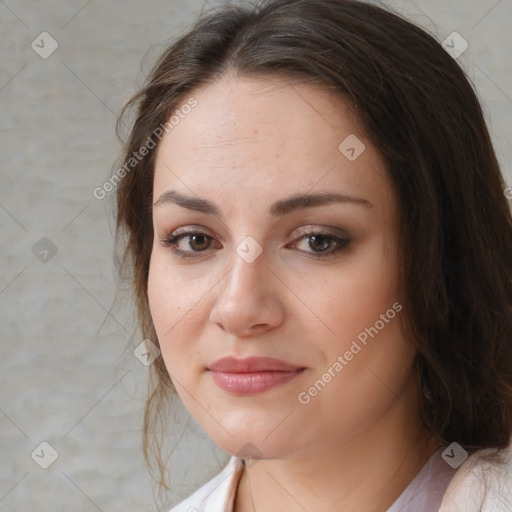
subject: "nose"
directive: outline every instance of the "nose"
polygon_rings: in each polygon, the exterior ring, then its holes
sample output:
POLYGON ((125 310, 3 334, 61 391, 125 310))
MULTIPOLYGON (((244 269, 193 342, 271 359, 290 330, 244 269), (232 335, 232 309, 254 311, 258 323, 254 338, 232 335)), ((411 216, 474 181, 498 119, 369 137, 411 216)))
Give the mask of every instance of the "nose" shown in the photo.
POLYGON ((218 292, 210 313, 210 321, 214 323, 224 331, 239 337, 248 337, 262 334, 267 331, 278 327, 284 320, 284 307, 279 293, 279 283, 268 268, 262 255, 250 264, 237 256, 231 270, 219 285, 218 292))

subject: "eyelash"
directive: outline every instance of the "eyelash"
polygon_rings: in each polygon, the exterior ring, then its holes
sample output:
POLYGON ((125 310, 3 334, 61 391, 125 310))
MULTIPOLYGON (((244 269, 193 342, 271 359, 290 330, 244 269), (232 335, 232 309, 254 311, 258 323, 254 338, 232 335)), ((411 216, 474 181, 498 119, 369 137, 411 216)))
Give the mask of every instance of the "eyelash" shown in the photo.
MULTIPOLYGON (((201 235, 211 240, 215 239, 204 232, 198 231, 191 231, 177 234, 172 234, 163 239, 160 240, 161 245, 168 248, 179 257, 185 259, 199 258, 202 254, 207 252, 210 248, 200 251, 184 251, 177 248, 179 241, 184 238, 196 235, 201 235)), ((314 254, 313 258, 319 259, 332 257, 339 252, 347 248, 351 241, 348 239, 343 239, 334 235, 317 231, 311 231, 304 234, 295 241, 293 243, 295 244, 300 241, 317 236, 324 237, 328 242, 333 242, 338 245, 334 249, 327 252, 310 252, 310 254, 314 254)), ((300 251, 304 252, 308 251, 300 251)))

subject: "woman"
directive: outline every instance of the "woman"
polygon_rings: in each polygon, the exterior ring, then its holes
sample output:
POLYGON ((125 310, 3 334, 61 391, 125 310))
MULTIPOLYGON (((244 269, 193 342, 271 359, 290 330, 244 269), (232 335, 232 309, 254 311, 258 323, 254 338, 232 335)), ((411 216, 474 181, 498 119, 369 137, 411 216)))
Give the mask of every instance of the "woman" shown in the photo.
MULTIPOLYGON (((124 169, 117 193, 118 235, 125 246, 123 269, 131 270, 142 331, 162 352, 152 365, 154 381, 145 409, 145 455, 150 462, 150 432, 158 421, 166 422, 165 405, 174 390, 211 439, 232 457, 226 469, 172 511, 401 511, 512 510, 510 446, 512 422, 512 221, 496 156, 475 93, 460 67, 431 36, 402 18, 372 5, 350 0, 269 0, 257 6, 227 7, 203 19, 161 56, 143 89, 126 106, 137 108, 137 115, 124 149, 124 169)), ((162 485, 165 469, 157 452, 162 485)))

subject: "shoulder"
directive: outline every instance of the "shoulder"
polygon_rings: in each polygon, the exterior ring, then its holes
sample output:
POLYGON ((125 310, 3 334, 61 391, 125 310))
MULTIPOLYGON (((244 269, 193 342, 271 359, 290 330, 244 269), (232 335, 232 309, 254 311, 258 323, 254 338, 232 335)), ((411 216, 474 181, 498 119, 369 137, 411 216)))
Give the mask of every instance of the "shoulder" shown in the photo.
POLYGON ((491 449, 480 450, 471 455, 459 468, 453 477, 445 493, 439 512, 470 512, 474 511, 489 512, 503 512, 512 510, 512 442, 508 447, 501 452, 491 449), (497 455, 496 461, 490 460, 489 455, 497 455))
POLYGON ((226 507, 234 498, 240 477, 244 467, 242 460, 233 456, 227 465, 222 471, 187 498, 172 508, 169 512, 224 512, 228 512, 232 509, 226 507))

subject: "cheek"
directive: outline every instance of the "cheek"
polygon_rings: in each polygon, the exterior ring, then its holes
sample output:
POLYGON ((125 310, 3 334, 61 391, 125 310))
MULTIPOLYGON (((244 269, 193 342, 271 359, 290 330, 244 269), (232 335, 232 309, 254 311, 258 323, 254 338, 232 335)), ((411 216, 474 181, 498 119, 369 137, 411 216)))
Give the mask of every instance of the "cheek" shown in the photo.
POLYGON ((409 379, 414 357, 414 347, 403 335, 401 324, 403 307, 398 291, 396 265, 376 252, 373 258, 365 258, 350 276, 344 276, 339 288, 344 293, 333 293, 326 302, 331 329, 336 333, 325 346, 326 368, 332 367, 341 355, 343 369, 338 372, 325 396, 320 399, 333 403, 333 415, 345 415, 362 420, 362 415, 369 421, 373 418, 398 396, 409 379))
POLYGON ((158 250, 152 255, 148 278, 148 297, 150 310, 154 326, 158 337, 163 357, 170 374, 171 372, 172 361, 177 361, 177 356, 183 349, 184 345, 183 340, 190 339, 187 332, 194 324, 190 317, 194 315, 194 305, 199 299, 195 296, 198 292, 191 282, 186 283, 184 279, 180 278, 176 270, 171 268, 168 262, 168 255, 161 255, 158 250))
POLYGON ((380 239, 366 247, 360 249, 340 264, 340 271, 332 272, 320 282, 305 279, 301 287, 302 294, 314 308, 316 314, 328 328, 323 346, 330 357, 349 348, 352 341, 362 332, 378 323, 378 327, 382 326, 381 314, 386 316, 381 338, 394 339, 402 334, 399 328, 398 313, 392 307, 394 303, 400 303, 396 257, 394 253, 387 254, 384 250, 384 244, 380 239))
POLYGON ((170 329, 174 330, 182 320, 188 319, 193 314, 205 292, 205 285, 195 271, 174 264, 169 253, 160 247, 156 247, 153 251, 150 263, 148 279, 148 296, 151 313, 157 332, 169 333, 170 329))
POLYGON ((160 338, 161 334, 172 327, 175 320, 178 305, 176 299, 176 295, 171 293, 173 286, 168 272, 165 272, 165 266, 163 265, 162 258, 155 257, 153 252, 151 259, 148 277, 148 297, 150 310, 152 318, 156 331, 160 338))
POLYGON ((413 344, 404 338, 401 325, 402 304, 399 292, 397 259, 394 252, 384 250, 384 243, 379 241, 365 251, 359 251, 358 256, 347 265, 346 271, 325 282, 325 287, 315 287, 311 303, 316 305, 324 323, 329 326, 330 333, 317 344, 323 354, 317 379, 329 368, 336 374, 329 392, 319 401, 328 400, 331 392, 333 403, 340 403, 356 417, 360 414, 359 407, 372 396, 376 399, 375 406, 391 397, 389 390, 400 388, 408 377, 414 354, 413 344), (332 369, 338 360, 339 365, 332 369), (341 364, 338 355, 343 358, 341 364))

